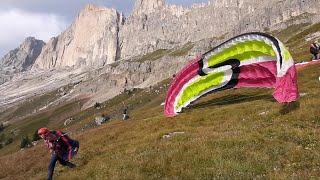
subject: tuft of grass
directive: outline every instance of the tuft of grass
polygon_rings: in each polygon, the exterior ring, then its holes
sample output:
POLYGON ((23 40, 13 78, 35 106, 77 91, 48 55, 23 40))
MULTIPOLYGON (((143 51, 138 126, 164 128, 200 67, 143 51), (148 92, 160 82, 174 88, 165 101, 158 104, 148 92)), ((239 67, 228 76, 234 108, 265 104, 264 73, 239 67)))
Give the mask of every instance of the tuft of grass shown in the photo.
POLYGON ((183 46, 183 47, 176 50, 170 53, 169 55, 175 57, 186 56, 190 50, 194 47, 194 44, 190 42, 188 42, 188 43, 183 46))
POLYGON ((304 23, 300 24, 294 24, 289 26, 285 29, 280 31, 275 31, 271 33, 273 34, 283 42, 286 43, 295 35, 302 32, 302 31, 310 25, 310 23, 304 23))
POLYGON ((169 50, 163 49, 159 49, 155 51, 147 54, 143 56, 139 59, 138 58, 138 62, 153 61, 157 60, 161 58, 167 54, 168 54, 169 50))

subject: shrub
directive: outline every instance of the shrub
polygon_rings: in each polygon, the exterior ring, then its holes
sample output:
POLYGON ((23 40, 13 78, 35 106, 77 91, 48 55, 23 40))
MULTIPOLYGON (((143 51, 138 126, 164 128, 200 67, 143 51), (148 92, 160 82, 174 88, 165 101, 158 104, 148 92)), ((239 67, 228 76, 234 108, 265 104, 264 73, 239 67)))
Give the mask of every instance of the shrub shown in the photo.
POLYGON ((31 144, 30 140, 29 140, 28 136, 25 136, 21 139, 20 148, 25 148, 30 146, 31 144))
POLYGON ((4 127, 3 123, 0 123, 0 131, 1 133, 4 129, 4 127))
POLYGON ((101 103, 96 102, 94 105, 95 110, 96 109, 100 109, 101 107, 101 103))
POLYGON ((38 134, 37 130, 36 130, 33 135, 32 140, 33 141, 39 141, 37 140, 41 139, 38 134))
POLYGON ((4 142, 5 140, 5 134, 1 133, 0 138, 0 142, 4 142))
POLYGON ((12 143, 13 142, 13 138, 11 137, 9 137, 9 138, 5 140, 4 145, 8 145, 12 143))

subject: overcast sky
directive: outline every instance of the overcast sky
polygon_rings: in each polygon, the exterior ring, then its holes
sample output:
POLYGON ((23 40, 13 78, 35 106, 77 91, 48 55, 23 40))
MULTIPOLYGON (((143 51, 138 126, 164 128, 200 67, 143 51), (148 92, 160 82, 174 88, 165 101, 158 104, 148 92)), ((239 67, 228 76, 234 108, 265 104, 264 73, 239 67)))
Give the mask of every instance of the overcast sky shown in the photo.
MULTIPOLYGON (((46 42, 50 38, 59 34, 69 26, 79 12, 85 5, 90 3, 102 6, 114 8, 128 16, 131 12, 133 8, 135 0, 0 0, 0 59, 7 53, 20 45, 27 36, 32 36, 45 41, 46 42)), ((176 4, 185 6, 189 6, 194 3, 208 2, 208 0, 166 0, 167 4, 176 4)))

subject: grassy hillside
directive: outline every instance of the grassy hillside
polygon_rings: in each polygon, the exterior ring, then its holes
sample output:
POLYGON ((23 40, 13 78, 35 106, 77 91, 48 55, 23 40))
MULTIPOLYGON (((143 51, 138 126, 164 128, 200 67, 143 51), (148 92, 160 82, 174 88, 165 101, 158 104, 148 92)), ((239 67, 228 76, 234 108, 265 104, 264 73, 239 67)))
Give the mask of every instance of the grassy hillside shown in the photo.
POLYGON ((271 32, 273 34, 281 40, 289 49, 296 61, 296 62, 307 61, 311 58, 309 50, 310 44, 314 41, 312 40, 306 41, 308 40, 306 40, 308 36, 319 31, 320 27, 320 23, 314 24, 304 23, 302 24, 298 24, 289 26, 287 29, 281 31, 277 31, 271 32))
MULTIPOLYGON (((271 179, 304 179, 316 178, 320 176, 320 99, 319 64, 299 71, 298 76, 299 90, 303 95, 298 102, 284 105, 277 103, 272 96, 272 90, 267 89, 249 88, 230 90, 209 95, 198 101, 178 116, 173 118, 164 117, 162 104, 170 79, 166 80, 156 86, 149 89, 128 91, 102 104, 100 109, 91 108, 85 111, 80 111, 78 107, 84 102, 73 102, 40 114, 8 127, 4 133, 8 133, 14 129, 19 129, 21 133, 31 135, 36 128, 44 125, 53 128, 61 128, 71 133, 71 137, 80 141, 80 152, 73 161, 79 166, 71 170, 58 165, 54 175, 58 179, 210 179, 214 177, 224 179, 250 179, 254 178, 271 179), (110 122, 98 127, 88 127, 94 117, 101 114, 105 114, 111 117, 110 122), (120 120, 123 107, 128 105, 130 118, 127 122, 120 120), (63 120, 71 117, 75 120, 67 127, 63 127, 63 120), (164 136, 176 132, 180 132, 171 137, 165 139, 164 136)), ((0 150, 0 178, 9 179, 43 179, 46 175, 49 153, 41 143, 29 149, 18 151, 18 136, 14 143, 0 150)), ((291 32, 285 40, 290 49, 294 48, 290 42, 299 42, 303 48, 308 42, 303 39, 308 33, 314 32, 314 27, 319 25, 308 25, 305 29, 290 27, 284 31, 291 32)), ((303 58, 299 50, 292 53, 295 59, 303 58)), ((280 32, 274 32, 281 35, 286 36, 280 32)))

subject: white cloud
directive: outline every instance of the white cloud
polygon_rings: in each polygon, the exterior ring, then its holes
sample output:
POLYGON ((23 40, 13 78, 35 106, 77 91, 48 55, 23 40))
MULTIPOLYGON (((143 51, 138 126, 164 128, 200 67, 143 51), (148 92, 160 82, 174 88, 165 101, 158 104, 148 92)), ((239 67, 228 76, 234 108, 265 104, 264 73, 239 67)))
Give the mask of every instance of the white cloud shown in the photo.
POLYGON ((51 37, 56 36, 62 32, 67 26, 66 21, 61 17, 54 14, 32 13, 24 11, 17 9, 12 9, 12 10, 0 12, 0 58, 6 53, 20 45, 26 37, 32 36, 38 39, 44 40, 46 43, 51 37))

